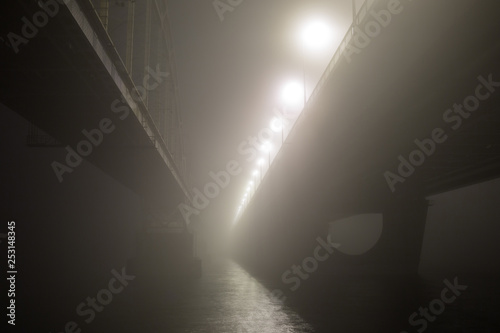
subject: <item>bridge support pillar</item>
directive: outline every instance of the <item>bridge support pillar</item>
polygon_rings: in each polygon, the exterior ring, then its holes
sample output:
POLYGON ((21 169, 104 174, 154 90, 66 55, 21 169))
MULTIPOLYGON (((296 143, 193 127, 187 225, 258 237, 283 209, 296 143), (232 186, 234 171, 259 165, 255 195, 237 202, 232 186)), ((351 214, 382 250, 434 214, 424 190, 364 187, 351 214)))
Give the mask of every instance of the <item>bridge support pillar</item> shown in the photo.
POLYGON ((381 258, 386 268, 390 272, 398 274, 417 274, 419 265, 428 207, 428 201, 423 197, 405 197, 391 202, 383 211, 384 229, 380 241, 381 258))

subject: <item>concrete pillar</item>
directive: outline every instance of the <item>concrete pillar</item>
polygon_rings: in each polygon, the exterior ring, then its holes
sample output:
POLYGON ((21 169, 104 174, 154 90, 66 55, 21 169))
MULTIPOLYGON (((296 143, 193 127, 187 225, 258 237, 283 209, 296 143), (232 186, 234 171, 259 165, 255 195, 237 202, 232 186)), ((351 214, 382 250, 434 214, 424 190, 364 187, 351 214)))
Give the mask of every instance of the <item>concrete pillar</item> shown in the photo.
POLYGON ((428 201, 423 197, 415 196, 417 197, 409 197, 393 200, 385 209, 383 213, 384 223, 384 227, 377 251, 382 265, 381 269, 388 273, 417 274, 418 270, 428 208, 428 201))

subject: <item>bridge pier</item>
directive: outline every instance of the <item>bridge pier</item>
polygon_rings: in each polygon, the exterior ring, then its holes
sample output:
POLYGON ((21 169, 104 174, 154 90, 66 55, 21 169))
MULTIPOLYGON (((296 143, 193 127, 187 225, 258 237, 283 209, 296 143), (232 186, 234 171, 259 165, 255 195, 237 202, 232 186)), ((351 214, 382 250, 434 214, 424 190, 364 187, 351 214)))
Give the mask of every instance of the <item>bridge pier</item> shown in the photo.
POLYGON ((384 225, 382 234, 378 244, 374 250, 382 265, 383 269, 390 273, 401 274, 417 274, 419 265, 428 208, 428 201, 422 196, 412 196, 393 200, 387 205, 383 211, 383 221, 384 225))

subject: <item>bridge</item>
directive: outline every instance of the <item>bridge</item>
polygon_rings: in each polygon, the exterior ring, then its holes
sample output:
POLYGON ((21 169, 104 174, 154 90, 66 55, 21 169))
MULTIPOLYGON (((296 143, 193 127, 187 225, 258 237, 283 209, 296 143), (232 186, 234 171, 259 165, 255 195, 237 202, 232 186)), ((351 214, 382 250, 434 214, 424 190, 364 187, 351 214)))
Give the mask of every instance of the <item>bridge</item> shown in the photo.
MULTIPOLYGON (((137 258, 131 260, 129 269, 146 268, 150 272, 155 272, 166 263, 188 266, 190 272, 193 256, 193 238, 178 211, 178 204, 190 201, 189 182, 183 144, 183 132, 176 81, 175 61, 166 1, 112 1, 91 0, 49 1, 16 1, 2 5, 2 67, 0 71, 0 102, 31 123, 26 143, 31 147, 64 147, 65 155, 51 163, 55 183, 62 183, 76 175, 83 160, 88 161, 140 197, 142 208, 142 230, 138 236, 137 258)), ((196 271, 199 275, 199 262, 194 262, 196 271)))
MULTIPOLYGON (((376 213, 384 215, 384 234, 375 249, 358 260, 365 266, 376 261, 389 270, 415 271, 418 264, 427 208, 427 196, 494 178, 499 176, 498 115, 495 111, 499 96, 497 24, 493 14, 497 8, 494 2, 465 0, 457 1, 369 1, 364 3, 341 44, 237 227, 236 236, 241 260, 267 271, 280 271, 309 249, 319 235, 325 235, 329 222, 358 214, 376 213)), ((174 58, 167 9, 163 1, 54 1, 43 3, 17 2, 5 10, 2 56, 8 66, 2 67, 0 101, 33 124, 27 143, 34 146, 55 144, 65 147, 66 158, 52 162, 55 180, 62 182, 74 173, 84 158, 138 194, 151 217, 146 224, 179 222, 178 203, 190 201, 182 141, 182 125, 177 99, 174 58)))
POLYGON ((497 37, 500 25, 495 16, 499 9, 498 3, 491 1, 367 1, 362 7, 319 83, 235 227, 234 251, 237 258, 253 271, 282 282, 284 272, 310 255, 318 244, 317 238, 327 239, 330 223, 364 214, 380 214, 383 219, 383 231, 378 243, 366 254, 359 256, 337 255, 326 264, 325 274, 382 274, 411 275, 417 273, 430 196, 496 178, 500 176, 500 103, 500 43, 497 37))
MULTIPOLYGON (((380 239, 367 253, 352 257, 340 251, 322 266, 313 284, 321 293, 332 276, 373 275, 410 276, 418 270, 430 196, 500 177, 500 54, 498 0, 367 0, 358 10, 353 23, 255 193, 233 230, 233 254, 250 272, 275 280, 282 289, 284 273, 322 247, 322 258, 340 244, 326 244, 332 223, 372 213, 384 219, 380 239)), ((143 205, 142 227, 135 258, 128 263, 127 273, 164 279, 171 271, 199 274, 199 263, 193 259, 194 240, 177 209, 179 203, 192 201, 183 145, 183 127, 177 93, 175 63, 166 1, 100 0, 62 0, 28 1, 21 0, 2 4, 0 91, 0 103, 31 123, 27 141, 29 147, 58 147, 65 152, 50 164, 54 184, 72 181, 85 159, 137 195, 143 205)), ((51 223, 50 218, 37 223, 39 207, 24 215, 19 227, 29 246, 20 249, 27 273, 52 272, 18 280, 21 295, 34 300, 25 312, 36 328, 39 321, 49 328, 61 327, 76 314, 74 308, 86 295, 95 295, 96 284, 109 281, 109 276, 93 279, 87 291, 73 290, 66 284, 85 284, 92 274, 103 269, 94 261, 103 258, 100 265, 117 265, 109 247, 114 230, 90 232, 81 226, 91 220, 70 209, 83 205, 77 201, 91 191, 71 199, 65 214, 75 220, 56 236, 64 218, 51 223), (59 274, 68 262, 72 265, 67 274, 59 274), (69 255, 52 256, 63 248, 69 255), (60 240, 75 228, 66 243, 60 240), (47 299, 56 300, 47 308, 47 299)), ((83 214, 91 215, 109 203, 101 202, 99 208, 85 208, 83 214)), ((113 251, 123 253, 124 246, 115 240, 113 251)), ((11 197, 37 199, 44 188, 32 195, 11 197)), ((317 303, 306 290, 306 306, 317 303)), ((18 215, 31 201, 15 207, 18 215)), ((136 208, 125 207, 121 217, 136 208)), ((113 276, 124 271, 114 267, 113 276)), ((124 193, 114 188, 107 193, 124 193)))
POLYGON ((107 1, 49 1, 45 3, 19 1, 5 6, 2 54, 4 65, 1 70, 1 102, 34 124, 28 141, 32 145, 47 144, 46 133, 67 149, 66 160, 54 161, 52 167, 57 181, 62 182, 74 173, 83 157, 137 193, 156 211, 171 212, 178 203, 190 198, 186 183, 186 168, 182 142, 182 124, 178 108, 174 58, 167 11, 163 1, 144 2, 120 1, 111 4, 107 1))

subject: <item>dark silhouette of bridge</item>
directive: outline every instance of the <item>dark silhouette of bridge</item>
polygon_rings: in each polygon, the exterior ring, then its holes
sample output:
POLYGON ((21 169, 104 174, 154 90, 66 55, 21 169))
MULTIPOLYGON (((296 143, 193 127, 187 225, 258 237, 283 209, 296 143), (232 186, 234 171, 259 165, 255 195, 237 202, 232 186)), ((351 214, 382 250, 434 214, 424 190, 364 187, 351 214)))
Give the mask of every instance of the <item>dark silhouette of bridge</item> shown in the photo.
POLYGON ((69 1, 67 5, 54 1, 43 5, 17 1, 5 5, 3 18, 6 31, 2 31, 5 44, 2 48, 1 102, 24 117, 38 128, 31 131, 29 141, 30 145, 44 145, 45 132, 62 145, 70 147, 67 158, 52 165, 56 179, 62 182, 78 167, 80 158, 86 159, 140 195, 154 210, 167 212, 190 196, 186 184, 186 169, 182 141, 182 126, 177 103, 177 90, 175 82, 175 66, 167 12, 163 2, 142 2, 126 1, 110 6, 108 1, 69 1))
MULTIPOLYGON (((377 246, 367 254, 356 259, 340 257, 337 261, 348 266, 353 264, 376 271, 407 273, 417 270, 428 203, 427 196, 500 176, 499 100, 500 63, 499 21, 496 16, 500 8, 498 2, 468 0, 418 1, 402 0, 398 5, 393 1, 369 1, 363 6, 332 61, 235 230, 236 255, 246 264, 275 277, 311 249, 317 237, 326 235, 328 222, 344 217, 366 213, 383 213, 385 230, 377 246)), ((176 100, 175 69, 167 13, 161 2, 122 1, 110 7, 108 1, 74 0, 64 4, 54 1, 44 7, 35 2, 9 2, 3 10, 3 38, 0 101, 36 126, 30 138, 31 145, 43 145, 50 141, 68 148, 66 159, 52 164, 55 179, 62 181, 74 172, 83 157, 141 196, 151 212, 158 212, 162 221, 175 221, 177 203, 190 200, 182 143, 182 126, 176 100), (51 140, 45 140, 41 131, 51 136, 51 140)))
POLYGON ((428 196, 488 180, 500 176, 500 114, 498 110, 500 98, 500 42, 498 38, 499 23, 495 15, 500 8, 498 2, 488 1, 459 0, 455 1, 370 1, 372 8, 363 7, 268 172, 236 226, 234 246, 236 257, 248 267, 279 281, 285 271, 311 254, 319 237, 326 239, 329 223, 342 218, 369 213, 382 214, 384 226, 381 238, 372 250, 360 257, 345 256, 340 253, 323 266, 325 274, 361 272, 367 274, 417 274, 428 206, 428 196))
MULTIPOLYGON (((391 277, 414 276, 418 269, 430 196, 500 177, 500 40, 499 1, 492 0, 368 0, 362 7, 266 175, 232 231, 233 254, 254 276, 264 276, 286 292, 282 274, 312 255, 320 244, 323 257, 331 251, 336 253, 319 267, 313 282, 289 299, 308 314, 326 304, 318 316, 328 317, 346 298, 369 303, 369 314, 390 321, 400 304, 388 307, 395 290, 377 289, 384 296, 374 301, 371 294, 356 298, 342 291, 343 283, 332 286, 332 277, 383 275, 391 283, 391 277), (325 244, 331 222, 363 214, 381 214, 384 222, 381 237, 372 249, 361 255, 350 256, 325 244), (340 296, 340 303, 329 303, 331 296, 340 296)), ((127 273, 152 282, 155 295, 173 271, 185 280, 186 275, 200 275, 200 263, 192 257, 195 240, 178 212, 178 204, 192 200, 182 141, 182 122, 178 105, 175 65, 166 1, 100 0, 69 0, 17 1, 1 3, 1 33, 0 102, 31 123, 27 143, 33 147, 62 147, 65 155, 50 164, 56 186, 76 175, 84 159, 139 196, 144 212, 135 257, 126 264, 127 273)), ((136 207, 124 207, 121 213, 106 215, 107 193, 123 195, 109 210, 137 200, 101 174, 88 173, 108 183, 83 190, 72 198, 45 209, 43 205, 56 203, 73 189, 64 188, 50 200, 43 200, 45 181, 26 189, 30 195, 7 194, 7 202, 28 199, 11 209, 25 220, 20 222, 20 261, 26 269, 19 278, 19 295, 31 301, 18 306, 26 325, 37 329, 61 327, 75 316, 74 306, 87 295, 95 295, 97 282, 110 283, 90 275, 102 269, 94 261, 103 258, 100 264, 119 265, 109 253, 125 248, 117 239, 110 240, 116 229, 99 228, 110 215, 114 226, 122 226, 123 215, 136 213, 136 207), (107 190, 90 202, 100 207, 85 207, 79 200, 93 194, 94 188, 107 190), (37 208, 25 213, 24 209, 40 198, 37 208), (46 218, 38 212, 63 210, 46 218), (101 218, 88 227, 89 216, 101 218), (61 275, 68 263, 73 266, 61 275)), ((132 312, 143 307, 135 316, 144 322, 160 313, 149 298, 116 317, 125 327, 132 312)), ((101 317, 105 326, 112 323, 104 312, 101 317)), ((9 190, 24 182, 16 181, 8 185, 9 190)), ((25 169, 12 174, 23 177, 25 169)), ((353 294, 364 288, 357 284, 353 294)), ((396 289, 408 286, 394 283, 396 289)))
POLYGON ((73 0, 33 2, 17 1, 2 5, 2 57, 0 102, 30 122, 28 145, 35 147, 63 146, 66 154, 51 164, 54 174, 54 183, 63 182, 77 173, 83 159, 91 163, 139 196, 143 206, 142 229, 139 233, 136 255, 129 263, 129 271, 140 269, 145 273, 161 273, 178 272, 199 274, 199 262, 193 259, 193 235, 189 233, 177 209, 178 204, 190 201, 186 163, 183 145, 182 121, 178 104, 174 52, 165 1, 130 1, 73 0))

